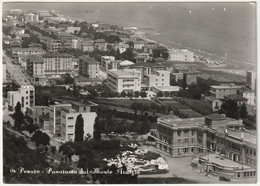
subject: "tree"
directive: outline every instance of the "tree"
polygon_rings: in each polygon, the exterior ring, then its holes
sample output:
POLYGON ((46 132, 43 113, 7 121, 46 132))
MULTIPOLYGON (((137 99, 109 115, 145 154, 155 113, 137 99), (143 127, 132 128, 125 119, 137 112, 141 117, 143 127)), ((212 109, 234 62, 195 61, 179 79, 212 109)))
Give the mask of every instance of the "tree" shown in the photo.
POLYGON ((140 92, 139 91, 135 91, 134 93, 134 97, 138 98, 140 96, 140 92))
POLYGON ((232 100, 226 100, 224 103, 223 105, 222 103, 221 110, 220 112, 226 114, 227 117, 232 117, 230 118, 238 119, 239 115, 239 109, 236 102, 232 100))
POLYGON ((64 75, 65 81, 64 83, 67 84, 65 85, 72 84, 74 83, 74 78, 71 77, 69 73, 67 73, 64 75))
POLYGON ((121 94, 122 97, 126 97, 126 95, 127 95, 125 91, 122 91, 121 94))
POLYGON ((55 146, 51 146, 50 149, 53 154, 54 155, 56 151, 56 147, 55 146))
POLYGON ((74 142, 81 142, 83 141, 84 133, 84 119, 82 118, 82 114, 79 114, 77 117, 75 127, 75 135, 74 142))
POLYGON ((24 122, 24 115, 22 111, 21 110, 21 106, 20 102, 18 102, 15 108, 15 113, 13 115, 14 120, 14 124, 15 128, 19 130, 20 131, 22 126, 24 122))
POLYGON ((25 129, 31 134, 36 131, 39 127, 36 125, 32 124, 28 124, 28 126, 27 124, 25 129))
POLYGON ((244 118, 246 118, 248 114, 247 109, 245 104, 243 104, 240 109, 239 112, 239 117, 244 118))
POLYGON ((31 139, 32 141, 36 141, 35 142, 37 149, 41 144, 45 146, 48 145, 49 145, 50 139, 50 138, 47 134, 42 132, 43 131, 37 130, 39 131, 36 131, 33 135, 31 139))
POLYGON ((79 91, 75 84, 73 86, 73 96, 78 97, 79 95, 79 91))
POLYGON ((76 151, 75 150, 72 142, 67 142, 63 144, 59 147, 59 152, 63 152, 62 153, 65 157, 66 164, 65 162, 66 165, 67 163, 67 157, 71 162, 71 158, 75 153, 76 151))
POLYGON ((143 90, 140 94, 141 97, 143 98, 147 96, 147 93, 144 91, 143 90))
POLYGON ((93 136, 94 140, 101 140, 101 130, 102 130, 100 122, 98 117, 95 118, 94 129, 93 136))
POLYGON ((164 92, 160 91, 157 93, 157 97, 163 97, 163 93, 164 92))

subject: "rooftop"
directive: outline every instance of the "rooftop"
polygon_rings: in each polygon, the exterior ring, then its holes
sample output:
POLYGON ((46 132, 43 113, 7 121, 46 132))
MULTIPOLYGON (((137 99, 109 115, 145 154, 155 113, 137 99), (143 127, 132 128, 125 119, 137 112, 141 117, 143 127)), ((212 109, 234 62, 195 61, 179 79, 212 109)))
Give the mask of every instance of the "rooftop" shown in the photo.
POLYGON ((164 67, 164 66, 158 63, 134 63, 136 64, 132 65, 132 67, 152 67, 150 68, 155 67, 164 67))
POLYGON ((180 91, 181 88, 178 86, 152 86, 155 88, 159 90, 159 91, 166 92, 175 92, 180 91))
POLYGON ((125 60, 118 63, 122 66, 127 66, 135 64, 134 63, 134 62, 127 60, 125 60))
POLYGON ((92 58, 91 57, 87 55, 82 55, 84 56, 80 56, 79 59, 83 61, 84 62, 90 63, 88 62, 95 63, 99 63, 96 59, 92 58))
POLYGON ((221 155, 217 154, 208 154, 206 155, 199 158, 201 158, 206 160, 212 163, 216 164, 225 168, 225 167, 230 168, 247 169, 248 169, 252 168, 246 165, 243 165, 241 164, 226 158, 221 157, 221 155))
POLYGON ((165 116, 161 117, 158 119, 164 123, 168 123, 166 124, 173 126, 171 127, 176 127, 197 126, 197 124, 201 124, 204 123, 204 117, 192 118, 185 119, 177 118, 177 119, 173 117, 171 118, 165 118, 163 117, 165 116))
POLYGON ((31 47, 27 48, 13 48, 12 51, 39 51, 43 52, 45 51, 41 48, 37 47, 31 47))
POLYGON ((34 63, 37 62, 44 63, 43 57, 40 55, 31 55, 26 58, 30 60, 34 63))
POLYGON ((239 86, 225 85, 217 85, 213 86, 209 86, 215 89, 236 89, 241 88, 239 86))
POLYGON ((88 101, 89 102, 71 102, 72 105, 75 105, 80 107, 89 106, 96 106, 98 105, 92 102, 88 101))
POLYGON ((70 54, 66 53, 47 53, 43 55, 43 58, 52 57, 66 57, 70 58, 74 57, 70 54))
POLYGON ((108 72, 113 74, 114 75, 118 77, 130 77, 128 78, 133 77, 137 77, 136 74, 130 71, 122 70, 109 70, 108 72))
POLYGON ((235 94, 230 95, 224 96, 224 98, 235 101, 247 101, 248 99, 243 97, 243 96, 235 94))

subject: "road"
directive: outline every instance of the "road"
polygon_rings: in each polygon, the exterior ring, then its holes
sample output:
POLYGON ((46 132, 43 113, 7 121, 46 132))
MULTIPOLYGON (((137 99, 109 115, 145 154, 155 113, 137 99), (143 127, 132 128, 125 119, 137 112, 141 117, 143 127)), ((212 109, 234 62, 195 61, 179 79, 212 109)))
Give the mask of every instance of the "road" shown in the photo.
POLYGON ((6 56, 5 52, 3 50, 3 56, 6 63, 6 68, 8 72, 10 75, 11 79, 15 80, 19 85, 30 85, 30 82, 27 77, 23 74, 19 65, 12 64, 11 60, 10 58, 6 56))

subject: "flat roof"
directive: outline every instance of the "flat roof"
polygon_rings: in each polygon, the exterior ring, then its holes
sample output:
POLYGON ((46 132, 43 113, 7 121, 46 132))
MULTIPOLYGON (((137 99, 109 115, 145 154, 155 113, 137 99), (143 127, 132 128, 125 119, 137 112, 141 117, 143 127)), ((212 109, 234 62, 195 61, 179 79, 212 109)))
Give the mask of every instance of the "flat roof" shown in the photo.
POLYGON ((197 124, 201 124, 204 123, 204 117, 190 118, 184 119, 171 117, 169 118, 164 118, 164 116, 162 117, 160 117, 159 120, 172 126, 173 127, 180 127, 193 126, 197 126, 197 124))
POLYGON ((170 91, 168 92, 173 91, 178 91, 182 88, 178 86, 152 86, 155 88, 159 90, 164 92, 165 91, 170 91))
POLYGON ((66 53, 60 53, 56 52, 58 53, 47 53, 42 56, 45 57, 67 57, 71 58, 74 57, 70 54, 66 53))
POLYGON ((140 62, 142 63, 136 63, 131 66, 133 67, 165 67, 161 64, 157 63, 146 63, 140 62))
POLYGON ((224 157, 220 157, 222 156, 218 154, 208 154, 206 155, 199 158, 201 158, 207 160, 212 163, 216 164, 223 167, 236 168, 242 169, 243 168, 249 168, 247 169, 252 168, 248 166, 244 164, 244 165, 241 164, 224 157))
POLYGON ((223 85, 218 85, 214 86, 209 86, 216 89, 234 89, 241 88, 239 86, 235 86, 223 85))
POLYGON ((236 101, 247 101, 248 99, 243 97, 243 96, 235 94, 230 95, 224 96, 224 98, 236 101))
POLYGON ((79 59, 84 60, 83 62, 90 63, 99 63, 95 58, 91 58, 91 57, 87 55, 82 55, 84 56, 80 56, 79 59))
POLYGON ((40 55, 31 55, 26 57, 31 60, 32 60, 33 63, 37 62, 44 63, 43 57, 40 55))
POLYGON ((137 77, 133 72, 122 70, 111 70, 107 71, 119 77, 137 77))

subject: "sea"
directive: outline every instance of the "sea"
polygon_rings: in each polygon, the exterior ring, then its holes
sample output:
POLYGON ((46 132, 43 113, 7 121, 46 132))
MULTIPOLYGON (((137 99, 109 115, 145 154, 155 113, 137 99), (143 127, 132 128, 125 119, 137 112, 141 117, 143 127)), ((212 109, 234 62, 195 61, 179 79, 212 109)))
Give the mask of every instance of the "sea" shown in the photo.
POLYGON ((5 3, 3 7, 10 8, 20 8, 40 10, 53 10, 68 17, 79 19, 90 23, 95 22, 101 22, 119 25, 126 27, 136 27, 142 31, 147 33, 151 39, 171 45, 180 46, 177 48, 186 48, 195 49, 200 51, 227 58, 232 59, 234 63, 242 63, 246 66, 256 66, 256 7, 255 3, 190 3, 176 3, 172 2, 156 3, 134 3, 126 2, 124 3, 5 3))

